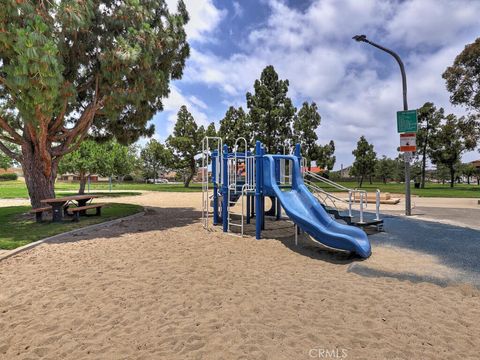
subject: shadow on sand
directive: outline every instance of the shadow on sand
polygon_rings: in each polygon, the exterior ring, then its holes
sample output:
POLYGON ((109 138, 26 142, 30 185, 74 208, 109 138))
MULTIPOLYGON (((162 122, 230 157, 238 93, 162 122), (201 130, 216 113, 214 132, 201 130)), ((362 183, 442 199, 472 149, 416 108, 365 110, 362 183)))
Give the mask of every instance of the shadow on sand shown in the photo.
POLYGON ((172 228, 177 228, 187 226, 200 221, 201 216, 201 212, 191 208, 174 208, 146 207, 144 215, 131 219, 121 220, 119 223, 103 228, 92 230, 85 229, 85 231, 80 230, 74 234, 62 236, 49 242, 54 243, 61 243, 78 241, 93 240, 99 237, 112 238, 120 237, 125 234, 131 234, 165 230, 172 228), (102 231, 104 229, 108 229, 108 231, 102 231), (101 231, 101 235, 98 234, 101 231))

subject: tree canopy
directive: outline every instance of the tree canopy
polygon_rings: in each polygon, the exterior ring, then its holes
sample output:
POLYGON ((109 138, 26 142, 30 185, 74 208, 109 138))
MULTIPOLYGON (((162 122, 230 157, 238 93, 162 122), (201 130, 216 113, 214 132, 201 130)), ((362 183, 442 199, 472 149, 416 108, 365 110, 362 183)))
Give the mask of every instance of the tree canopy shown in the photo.
POLYGON ((436 144, 436 148, 431 150, 431 154, 432 162, 437 165, 442 165, 449 169, 450 175, 450 186, 454 188, 455 179, 455 175, 458 170, 461 163, 461 156, 466 151, 473 150, 476 146, 476 138, 474 124, 463 117, 459 118, 452 114, 449 114, 441 124, 438 131, 435 135, 434 140, 436 144))
POLYGON ((419 128, 417 134, 417 154, 421 159, 421 174, 420 187, 425 188, 425 176, 427 159, 431 153, 436 147, 435 141, 441 122, 444 117, 444 108, 437 109, 435 105, 431 102, 426 102, 418 111, 418 122, 419 128))
POLYGON ((236 108, 231 105, 227 111, 224 117, 220 122, 220 126, 218 134, 223 140, 224 144, 227 144, 231 149, 235 144, 236 139, 241 137, 245 138, 247 142, 251 142, 252 140, 251 130, 248 118, 248 116, 245 112, 242 107, 236 108))
POLYGON ((130 143, 142 136, 153 135, 153 127, 147 123, 156 112, 162 110, 162 99, 169 95, 169 80, 180 78, 189 52, 184 26, 189 19, 183 1, 179 1, 177 13, 170 13, 165 0, 137 1, 104 1, 98 0, 78 1, 62 0, 56 1, 8 0, 3 2, 0 14, 0 150, 22 164, 33 207, 40 206, 40 199, 54 196, 53 184, 61 157, 77 149, 87 135, 103 138, 116 137, 121 143, 130 143), (11 152, 5 143, 14 143, 21 146, 22 154, 11 152))
POLYGON ((190 112, 184 104, 180 109, 177 115, 177 121, 174 128, 173 134, 167 138, 167 145, 173 152, 175 158, 174 163, 175 168, 180 169, 186 169, 187 173, 184 179, 184 183, 185 187, 188 187, 196 172, 197 167, 196 160, 196 155, 201 152, 202 141, 205 135, 205 131, 202 125, 199 128, 190 112))
POLYGON ((462 105, 472 110, 480 112, 480 67, 479 63, 480 55, 480 38, 477 38, 473 43, 466 45, 463 51, 456 57, 452 66, 448 67, 442 76, 446 81, 447 90, 451 93, 450 101, 455 105, 462 105))
POLYGON ((365 137, 362 135, 357 143, 357 148, 351 152, 355 156, 355 160, 352 166, 351 173, 354 176, 358 177, 359 181, 359 186, 361 187, 365 178, 374 174, 375 168, 376 159, 376 155, 373 144, 369 144, 365 137))
POLYGON ((301 108, 295 116, 293 122, 293 139, 295 143, 301 143, 305 158, 307 159, 309 169, 310 168, 311 160, 319 155, 319 149, 316 143, 318 139, 316 132, 317 128, 320 126, 321 118, 320 113, 319 115, 317 106, 313 101, 310 105, 308 102, 304 102, 301 108))
POLYGON ((90 175, 111 176, 123 177, 131 172, 135 166, 136 160, 134 149, 120 144, 116 141, 112 141, 101 143, 89 139, 82 142, 78 149, 64 156, 60 162, 59 167, 59 174, 65 174, 70 173, 78 176, 80 181, 79 194, 84 193, 87 180, 90 175))
POLYGON ((296 111, 290 98, 287 96, 289 84, 289 80, 280 80, 278 75, 273 66, 269 65, 262 72, 260 79, 255 81, 253 94, 249 92, 246 95, 252 129, 253 138, 262 142, 270 153, 274 153, 283 151, 283 147, 291 137, 291 124, 296 111))
POLYGON ((155 139, 151 139, 141 151, 140 156, 142 162, 143 170, 144 177, 148 179, 152 179, 156 180, 161 172, 165 172, 168 168, 173 166, 173 154, 170 149, 169 149, 155 139))

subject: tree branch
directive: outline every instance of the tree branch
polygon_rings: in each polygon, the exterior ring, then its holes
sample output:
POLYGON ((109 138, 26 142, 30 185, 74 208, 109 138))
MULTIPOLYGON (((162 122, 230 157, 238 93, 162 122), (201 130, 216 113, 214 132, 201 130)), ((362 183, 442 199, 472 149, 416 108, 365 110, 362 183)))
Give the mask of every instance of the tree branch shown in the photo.
MULTIPOLYGON (((68 104, 68 100, 69 98, 66 94, 62 106, 62 108, 60 112, 57 116, 55 120, 49 130, 49 135, 50 133, 49 139, 51 140, 58 130, 62 127, 68 104)), ((64 87, 65 87, 69 84, 65 82, 64 87)))
POLYGON ((95 95, 91 103, 87 106, 74 127, 73 128, 54 138, 55 141, 64 141, 64 143, 52 149, 52 155, 56 157, 62 156, 75 150, 79 146, 79 142, 83 140, 92 124, 97 111, 103 106, 104 98, 98 101, 99 83, 98 75, 96 78, 95 95), (76 144, 70 147, 76 140, 76 144))
POLYGON ((18 144, 16 145, 21 145, 21 142, 19 142, 14 139, 7 136, 3 135, 0 134, 0 140, 3 140, 8 142, 18 144))
POLYGON ((23 161, 22 160, 22 157, 12 151, 6 146, 2 143, 0 141, 0 150, 6 154, 9 157, 19 162, 23 161))
POLYGON ((21 144, 23 141, 22 137, 7 123, 7 121, 0 116, 0 128, 7 132, 12 138, 16 140, 17 143, 21 144))

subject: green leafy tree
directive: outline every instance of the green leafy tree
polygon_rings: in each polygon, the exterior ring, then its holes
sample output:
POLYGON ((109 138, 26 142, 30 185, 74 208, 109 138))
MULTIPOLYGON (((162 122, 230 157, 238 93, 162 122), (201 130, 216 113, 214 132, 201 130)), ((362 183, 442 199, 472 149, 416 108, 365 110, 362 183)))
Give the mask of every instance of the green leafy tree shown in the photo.
MULTIPOLYGON (((404 153, 400 153, 394 160, 395 166, 394 175, 394 179, 400 182, 405 182, 405 166, 404 153)), ((414 182, 419 184, 421 180, 422 168, 422 164, 420 160, 416 160, 410 163, 410 177, 414 182)))
POLYGON ((451 93, 450 101, 455 105, 461 105, 480 113, 480 68, 479 64, 480 54, 480 38, 477 38, 473 43, 466 45, 463 51, 456 57, 452 66, 448 67, 442 76, 446 81, 447 90, 451 93))
MULTIPOLYGON (((223 140, 223 143, 228 145, 231 149, 235 144, 236 139, 243 137, 248 141, 246 142, 251 142, 252 140, 251 130, 248 118, 248 116, 245 112, 242 107, 236 108, 232 106, 227 110, 224 118, 220 122, 220 126, 218 134, 223 140)), ((243 147, 243 143, 239 145, 243 147)))
POLYGON ((317 166, 325 170, 331 171, 335 164, 336 160, 336 156, 334 156, 335 149, 335 145, 333 139, 327 144, 322 146, 320 145, 316 145, 312 154, 313 158, 316 162, 317 166))
POLYGON ((458 170, 459 165, 461 161, 461 157, 464 152, 472 150, 476 147, 476 138, 474 134, 475 130, 474 128, 475 124, 464 117, 458 118, 451 113, 440 126, 438 131, 435 135, 434 141, 436 144, 436 148, 431 150, 431 154, 432 162, 437 165, 443 165, 449 169, 450 177, 450 187, 454 187, 455 179, 455 175, 458 170))
POLYGON ((197 165, 195 158, 197 154, 201 152, 202 141, 205 135, 205 131, 202 125, 199 128, 190 112, 184 104, 180 109, 177 115, 177 121, 174 128, 173 135, 169 136, 167 140, 167 146, 173 151, 175 158, 174 162, 176 168, 185 171, 184 184, 185 187, 189 187, 191 181, 196 173, 197 165))
POLYGON ((0 155, 0 168, 5 170, 11 167, 12 163, 12 159, 9 157, 5 156, 1 154, 0 155))
POLYGON ((128 146, 124 146, 116 141, 110 141, 104 145, 105 159, 99 171, 100 175, 107 176, 112 176, 122 180, 127 175, 131 174, 138 164, 137 151, 136 147, 132 145, 128 146))
POLYGON ((434 172, 433 175, 437 181, 441 181, 443 185, 444 184, 450 179, 450 173, 449 169, 445 166, 441 164, 437 164, 434 172))
POLYGON ((208 126, 205 132, 205 136, 212 137, 217 137, 218 133, 217 134, 216 128, 214 122, 211 122, 208 126))
POLYGON ((90 175, 111 176, 123 177, 128 174, 133 170, 136 159, 133 148, 122 145, 115 141, 111 141, 103 143, 99 143, 90 139, 82 142, 78 149, 64 156, 59 164, 59 173, 64 175, 68 173, 78 175, 80 184, 79 187, 79 194, 84 194, 87 181, 90 175))
POLYGON ((291 126, 296 110, 292 103, 291 99, 287 96, 289 84, 289 80, 280 80, 273 66, 269 65, 263 70, 260 79, 255 81, 254 86, 254 93, 247 93, 246 95, 253 135, 253 139, 262 141, 269 153, 274 153, 283 151, 283 147, 291 137, 291 126))
POLYGON ((472 177, 474 177, 477 173, 477 169, 474 165, 470 163, 465 163, 467 164, 462 164, 460 169, 461 175, 465 176, 467 179, 467 184, 471 185, 470 184, 470 181, 472 177))
POLYGON ((162 99, 169 95, 169 80, 180 78, 189 52, 184 26, 189 18, 183 1, 179 1, 177 13, 170 13, 165 0, 138 1, 62 0, 55 1, 7 0, 2 2, 0 14, 0 150, 10 157, 21 163, 33 207, 41 206, 40 200, 54 196, 54 184, 60 158, 78 149, 87 134, 104 138, 115 137, 124 144, 134 142, 141 136, 151 136, 154 129, 147 123, 156 112, 162 110, 162 99), (17 154, 8 148, 7 142, 21 146, 21 154, 17 154))
POLYGON ((323 152, 323 148, 319 148, 316 142, 318 138, 316 131, 321 122, 321 117, 318 111, 317 105, 313 102, 310 105, 308 102, 304 102, 301 108, 295 116, 293 122, 293 142, 302 144, 303 154, 307 160, 308 171, 311 171, 311 161, 315 158, 322 159, 323 152))
POLYGON ((355 160, 352 166, 351 173, 354 176, 358 177, 359 186, 362 187, 363 182, 365 178, 373 175, 375 170, 376 155, 373 144, 369 144, 365 137, 362 135, 357 143, 357 148, 351 152, 355 156, 355 160))
POLYGON ((394 179, 397 174, 397 161, 389 158, 387 156, 383 155, 383 157, 377 160, 375 166, 375 177, 376 177, 382 180, 384 184, 386 184, 388 179, 394 179))
POLYGON ((80 181, 79 194, 84 194, 87 180, 90 175, 98 174, 102 165, 105 160, 105 156, 106 154, 102 145, 92 140, 87 140, 82 142, 78 149, 64 156, 60 162, 58 170, 60 174, 74 174, 78 176, 80 181))
MULTIPOLYGON (((9 168, 15 164, 15 161, 10 157, 6 155, 4 155, 4 153, 0 151, 0 168, 5 170, 9 168)), ((6 143, 5 145, 9 150, 10 151, 18 155, 20 151, 19 147, 15 144, 6 143)))
POLYGON ((419 129, 417 133, 417 154, 421 159, 421 174, 420 187, 425 188, 425 180, 426 164, 429 153, 435 150, 436 145, 434 141, 442 119, 444 118, 444 108, 437 109, 433 103, 427 101, 418 111, 418 117, 419 129))
POLYGON ((151 139, 141 151, 140 156, 142 162, 144 178, 148 179, 152 179, 156 180, 161 172, 164 172, 173 165, 173 154, 170 149, 169 149, 155 139, 151 139))

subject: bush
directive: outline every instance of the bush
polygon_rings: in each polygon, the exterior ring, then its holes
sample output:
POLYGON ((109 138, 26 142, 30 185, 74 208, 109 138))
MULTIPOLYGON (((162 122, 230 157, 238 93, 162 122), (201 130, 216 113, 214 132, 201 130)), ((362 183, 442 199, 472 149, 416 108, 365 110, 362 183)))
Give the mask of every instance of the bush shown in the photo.
POLYGON ((7 173, 3 174, 0 174, 0 181, 9 181, 16 180, 18 179, 18 175, 15 173, 7 173))
POLYGON ((134 181, 134 179, 132 175, 125 175, 123 179, 124 182, 130 182, 134 181))

